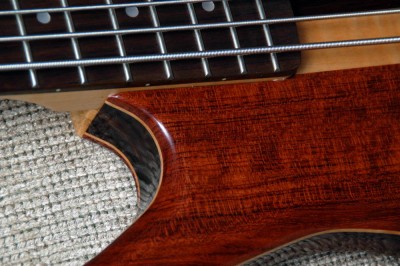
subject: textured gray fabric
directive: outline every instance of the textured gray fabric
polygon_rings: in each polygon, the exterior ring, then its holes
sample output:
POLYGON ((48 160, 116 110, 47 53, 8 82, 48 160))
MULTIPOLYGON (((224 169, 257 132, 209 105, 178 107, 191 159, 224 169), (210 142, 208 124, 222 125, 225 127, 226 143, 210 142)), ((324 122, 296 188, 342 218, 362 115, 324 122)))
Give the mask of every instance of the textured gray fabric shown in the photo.
MULTIPOLYGON (((35 105, 12 101, 0 101, 0 265, 32 265, 43 263, 50 265, 81 265, 97 254, 133 222, 138 211, 135 188, 129 170, 116 155, 97 145, 81 139, 75 135, 68 115, 64 113, 55 113, 35 105)), ((400 265, 400 237, 368 234, 334 234, 316 237, 288 246, 254 261, 251 265, 396 265, 400 265)))
POLYGON ((31 264, 43 263, 50 264, 80 265, 97 254, 121 233, 134 219, 137 212, 136 193, 132 178, 127 168, 118 157, 108 150, 74 135, 74 130, 67 114, 51 112, 35 105, 12 101, 0 101, 0 265, 31 264))

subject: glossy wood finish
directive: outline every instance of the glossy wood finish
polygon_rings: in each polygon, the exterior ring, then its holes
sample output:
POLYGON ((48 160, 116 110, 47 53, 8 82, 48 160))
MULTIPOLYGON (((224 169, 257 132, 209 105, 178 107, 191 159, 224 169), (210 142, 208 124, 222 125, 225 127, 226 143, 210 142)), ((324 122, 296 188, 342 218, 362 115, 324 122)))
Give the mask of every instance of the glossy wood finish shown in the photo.
MULTIPOLYGON (((323 21, 305 22, 297 24, 299 37, 302 42, 331 41, 362 38, 369 38, 389 36, 400 36, 399 14, 390 16, 380 16, 351 19, 341 19, 333 21, 323 21)), ((302 63, 297 73, 309 73, 383 65, 396 64, 400 64, 400 44, 389 45, 347 48, 339 49, 306 51, 302 53, 302 63)), ((108 89, 73 92, 66 92, 55 94, 52 93, 14 95, 0 96, 0 98, 6 98, 25 101, 35 103, 57 111, 66 111, 73 112, 76 127, 80 132, 84 132, 87 128, 87 121, 90 121, 101 107, 108 96, 125 91, 150 89, 148 87, 133 88, 108 89), (92 110, 87 113, 86 110, 92 110)), ((163 86, 149 87, 152 89, 182 87, 183 85, 168 86, 163 86)), ((186 84, 185 86, 191 86, 208 85, 206 82, 199 84, 186 84)), ((218 84, 226 84, 237 83, 240 81, 225 81, 218 84)), ((219 83, 214 82, 210 85, 215 85, 219 83)))
MULTIPOLYGON (((171 61, 173 79, 167 76, 162 62, 130 64, 131 82, 126 82, 122 65, 96 66, 85 67, 87 83, 82 85, 79 78, 77 68, 45 69, 37 71, 39 87, 32 89, 27 71, 9 72, 0 72, 0 95, 10 94, 56 92, 110 88, 142 87, 153 85, 177 84, 199 82, 206 82, 237 79, 249 79, 293 75, 300 63, 300 54, 296 52, 278 55, 281 70, 275 73, 269 55, 244 56, 247 73, 240 73, 237 57, 222 57, 208 59, 211 75, 206 78, 200 59, 171 61)), ((71 41, 67 39, 29 41, 34 61, 38 62, 60 60, 73 60, 74 56, 71 41)), ((82 59, 120 57, 115 36, 78 38, 82 59)), ((71 17, 77 32, 106 30, 113 30, 108 10, 95 10, 97 11, 72 12, 71 17)), ((156 34, 130 34, 121 36, 127 56, 150 55, 161 54, 156 34)), ((63 13, 53 13, 51 23, 43 25, 38 22, 35 15, 22 15, 28 34, 42 34, 63 33, 67 32, 67 24, 63 13)), ((194 31, 163 32, 167 53, 198 52, 194 31)), ((161 26, 190 25, 191 21, 186 3, 175 5, 157 7, 157 12, 161 26)), ((206 51, 212 50, 233 49, 234 45, 229 28, 202 30, 201 33, 206 51)), ((139 8, 139 15, 135 19, 127 16, 124 9, 116 9, 116 16, 121 29, 150 28, 154 27, 148 7, 139 8)), ((237 36, 242 48, 267 46, 262 26, 237 27, 237 36)), ((234 21, 256 20, 260 18, 255 1, 243 0, 228 1, 234 21)), ((276 45, 294 44, 298 42, 295 24, 271 25, 271 34, 276 45)), ((199 24, 225 22, 227 18, 221 2, 216 2, 214 11, 206 12, 199 3, 193 5, 199 24)), ((21 43, 0 43, 0 64, 9 63, 20 63, 25 61, 21 43)), ((292 17, 293 15, 289 0, 264 0, 264 8, 268 18, 292 17)), ((0 36, 19 36, 14 16, 2 16, 0 20, 0 36)), ((19 0, 21 9, 25 9, 62 6, 60 1, 46 0, 19 0)), ((70 6, 106 4, 104 0, 68 0, 70 6)), ((10 0, 0 2, 0 10, 11 10, 10 0)), ((131 1, 125 0, 113 0, 113 3, 125 3, 131 1)))
POLYGON ((108 248, 92 261, 88 265, 234 265, 254 257, 259 254, 308 235, 328 230, 371 230, 400 231, 400 65, 390 66, 302 75, 288 81, 255 83, 245 85, 202 87, 122 93, 109 98, 108 102, 118 109, 135 115, 148 126, 160 145, 164 163, 162 180, 157 197, 144 215, 108 248))
POLYGON ((149 204, 154 197, 157 190, 160 184, 162 172, 162 159, 158 144, 153 136, 145 126, 135 118, 109 105, 105 104, 91 124, 86 133, 85 137, 90 139, 111 149, 119 155, 127 163, 135 178, 139 201, 139 207, 141 211, 147 208, 149 204))

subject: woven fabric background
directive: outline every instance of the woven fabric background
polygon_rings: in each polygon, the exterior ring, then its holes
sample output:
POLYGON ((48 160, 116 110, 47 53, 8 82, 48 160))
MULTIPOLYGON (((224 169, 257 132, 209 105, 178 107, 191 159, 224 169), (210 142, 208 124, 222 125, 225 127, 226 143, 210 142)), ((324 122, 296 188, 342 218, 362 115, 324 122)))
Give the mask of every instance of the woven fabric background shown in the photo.
POLYGON ((40 263, 51 265, 80 265, 97 254, 122 232, 134 219, 137 212, 135 188, 130 173, 122 161, 110 151, 90 142, 75 136, 73 127, 68 115, 64 113, 54 113, 36 105, 12 101, 0 101, 0 265, 10 265, 21 264, 32 265, 40 263))
MULTIPOLYGON (((33 265, 37 264, 58 265, 81 265, 96 255, 126 229, 134 220, 138 211, 135 187, 130 172, 118 157, 104 148, 75 136, 73 127, 68 114, 52 112, 36 105, 4 100, 0 102, 0 265, 33 265)), ((354 234, 346 233, 319 236, 296 243, 254 261, 249 265, 400 265, 400 237, 368 234, 354 234)))

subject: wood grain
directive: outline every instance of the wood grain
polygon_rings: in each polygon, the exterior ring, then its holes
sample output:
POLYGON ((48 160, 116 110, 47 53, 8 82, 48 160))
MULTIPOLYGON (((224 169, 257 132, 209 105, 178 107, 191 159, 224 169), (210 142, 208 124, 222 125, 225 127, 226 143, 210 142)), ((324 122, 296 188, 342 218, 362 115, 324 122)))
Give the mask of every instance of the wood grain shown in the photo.
POLYGON ((204 87, 122 93, 108 99, 109 104, 126 113, 132 113, 146 124, 161 146, 164 172, 157 197, 144 215, 110 246, 88 265, 235 265, 296 239, 328 230, 376 230, 391 232, 400 230, 400 65, 302 75, 286 81, 204 87))
POLYGON ((146 125, 139 118, 116 107, 105 104, 91 124, 84 136, 85 137, 101 144, 117 153, 127 164, 134 176, 138 194, 139 203, 138 205, 140 210, 146 209, 160 186, 163 166, 163 161, 159 143, 146 125))
MULTIPOLYGON (((353 39, 378 38, 393 36, 400 36, 400 24, 395 22, 399 20, 399 15, 382 16, 355 18, 351 18, 339 20, 334 20, 318 21, 298 23, 299 38, 302 43, 337 41, 353 39)), ((298 72, 300 74, 334 70, 366 67, 383 65, 396 64, 400 63, 400 44, 391 44, 393 45, 371 46, 331 49, 325 50, 315 50, 302 52, 302 64, 298 72)))
MULTIPOLYGON (((220 81, 225 79, 232 80, 261 78, 293 75, 300 64, 300 52, 292 52, 278 55, 280 70, 275 72, 269 55, 251 55, 242 57, 246 68, 245 73, 241 73, 236 56, 227 56, 208 59, 210 75, 206 76, 200 59, 170 61, 172 76, 167 75, 162 61, 130 64, 129 69, 132 79, 127 81, 121 64, 89 66, 85 67, 86 83, 82 85, 77 67, 45 69, 36 70, 39 84, 35 89, 31 87, 28 71, 0 71, 0 95, 54 92, 64 92, 111 88, 138 87, 220 81)), ((71 39, 54 39, 29 42, 31 47, 33 62, 43 62, 75 59, 71 39)), ((82 59, 121 57, 115 36, 97 36, 95 37, 82 37, 77 39, 82 59)), ((109 31, 113 29, 108 10, 95 10, 70 12, 76 32, 109 31)), ((127 56, 160 55, 161 53, 156 34, 152 33, 141 34, 125 34, 121 37, 127 56)), ((199 52, 194 31, 187 31, 171 31, 162 33, 167 53, 199 52)), ((47 24, 42 24, 37 21, 35 14, 23 15, 27 34, 51 34, 68 32, 64 13, 52 13, 52 20, 47 24)), ((234 49, 234 43, 228 27, 200 30, 205 51, 234 49)), ((191 25, 187 4, 181 4, 158 6, 156 9, 161 26, 191 25)), ((120 29, 154 28, 149 7, 140 7, 138 16, 134 18, 127 16, 124 8, 115 10, 120 29)), ((237 37, 241 48, 262 47, 267 45, 262 26, 237 27, 237 37)), ((228 2, 234 21, 258 20, 259 14, 255 1, 238 0, 228 2)), ((275 45, 298 44, 297 30, 294 23, 270 26, 275 45)), ((215 9, 211 12, 204 11, 200 3, 192 4, 199 24, 203 24, 223 22, 227 21, 222 2, 215 2, 215 9)), ((293 17, 290 0, 270 0, 263 3, 267 18, 293 17)), ((23 51, 19 42, 0 44, 0 64, 24 62, 23 51), (8 46, 17 47, 12 49, 8 46)), ((21 9, 31 9, 47 7, 60 7, 61 1, 46 0, 20 1, 21 9)), ((0 26, 0 36, 19 36, 17 28, 8 16, 0 16, 0 24, 11 24, 4 30, 0 26)), ((96 5, 103 5, 105 0, 69 0, 69 6, 96 5)), ((0 4, 0 10, 10 10, 10 3, 3 0, 0 4)), ((115 0, 115 4, 125 2, 127 0, 115 0)))
MULTIPOLYGON (((302 53, 302 63, 299 70, 301 74, 328 71, 381 65, 400 64, 400 44, 396 45, 389 45, 340 49, 308 51, 302 53)), ((333 41, 346 39, 369 38, 384 36, 400 36, 399 15, 393 15, 391 16, 378 16, 371 18, 347 19, 343 19, 332 21, 317 21, 297 24, 298 28, 299 37, 302 42, 333 41)), ((144 90, 150 88, 144 87, 137 88, 111 89, 105 89, 97 91, 89 91, 24 95, 14 95, 2 98, 6 98, 20 100, 39 104, 58 111, 70 111, 75 112, 79 111, 99 109, 107 98, 109 96, 123 91, 144 90)), ((241 81, 227 81, 213 84, 226 84, 237 83, 241 81)), ((161 88, 167 88, 182 87, 182 84, 177 86, 161 86, 161 88)), ((201 84, 192 84, 189 86, 198 86, 201 84)), ((214 83, 205 83, 202 85, 210 85, 214 83)), ((254 80, 249 80, 249 82, 254 82, 254 80)), ((74 115, 78 117, 79 113, 74 115)))

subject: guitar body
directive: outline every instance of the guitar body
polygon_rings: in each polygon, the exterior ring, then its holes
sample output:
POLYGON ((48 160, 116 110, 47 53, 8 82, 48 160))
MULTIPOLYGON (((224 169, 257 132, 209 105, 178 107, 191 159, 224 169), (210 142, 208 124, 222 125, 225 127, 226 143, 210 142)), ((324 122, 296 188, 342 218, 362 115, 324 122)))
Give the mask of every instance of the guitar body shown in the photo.
POLYGON ((137 180, 143 208, 148 210, 110 246, 88 265, 156 265, 235 265, 304 237, 329 231, 361 231, 395 233, 400 232, 400 65, 308 74, 284 81, 162 90, 139 91, 118 94, 109 98, 89 128, 85 136, 114 150, 128 163, 137 180))
POLYGON ((398 40, 392 43, 400 33, 398 14, 358 17, 347 16, 331 20, 305 21, 305 16, 399 8, 399 0, 373 1, 342 0, 334 1, 322 0, 214 1, 212 11, 205 8, 202 1, 181 2, 177 1, 140 1, 140 6, 129 0, 98 0, 40 1, 13 0, 0 2, 0 97, 39 103, 57 110, 86 113, 91 126, 82 119, 85 137, 115 151, 127 164, 137 185, 141 214, 137 221, 88 265, 232 265, 239 264, 305 237, 326 232, 364 231, 399 234, 400 227, 400 57, 398 40), (381 45, 384 37, 393 37, 388 45, 348 48, 337 44, 342 40, 380 39, 381 45), (329 41, 334 41, 337 49, 299 51, 298 43, 324 48, 329 41), (264 23, 272 19, 288 19, 303 17, 298 23, 264 23), (277 53, 267 54, 259 51, 278 47, 277 53), (51 18, 47 23, 39 20, 41 14, 51 18), (264 79, 282 80, 296 74, 300 74, 285 81, 275 82, 264 79), (136 17, 129 14, 133 4, 136 8, 136 17), (231 26, 237 22, 252 22, 247 25, 231 26), (99 107, 110 94, 103 107, 97 112, 99 107))

